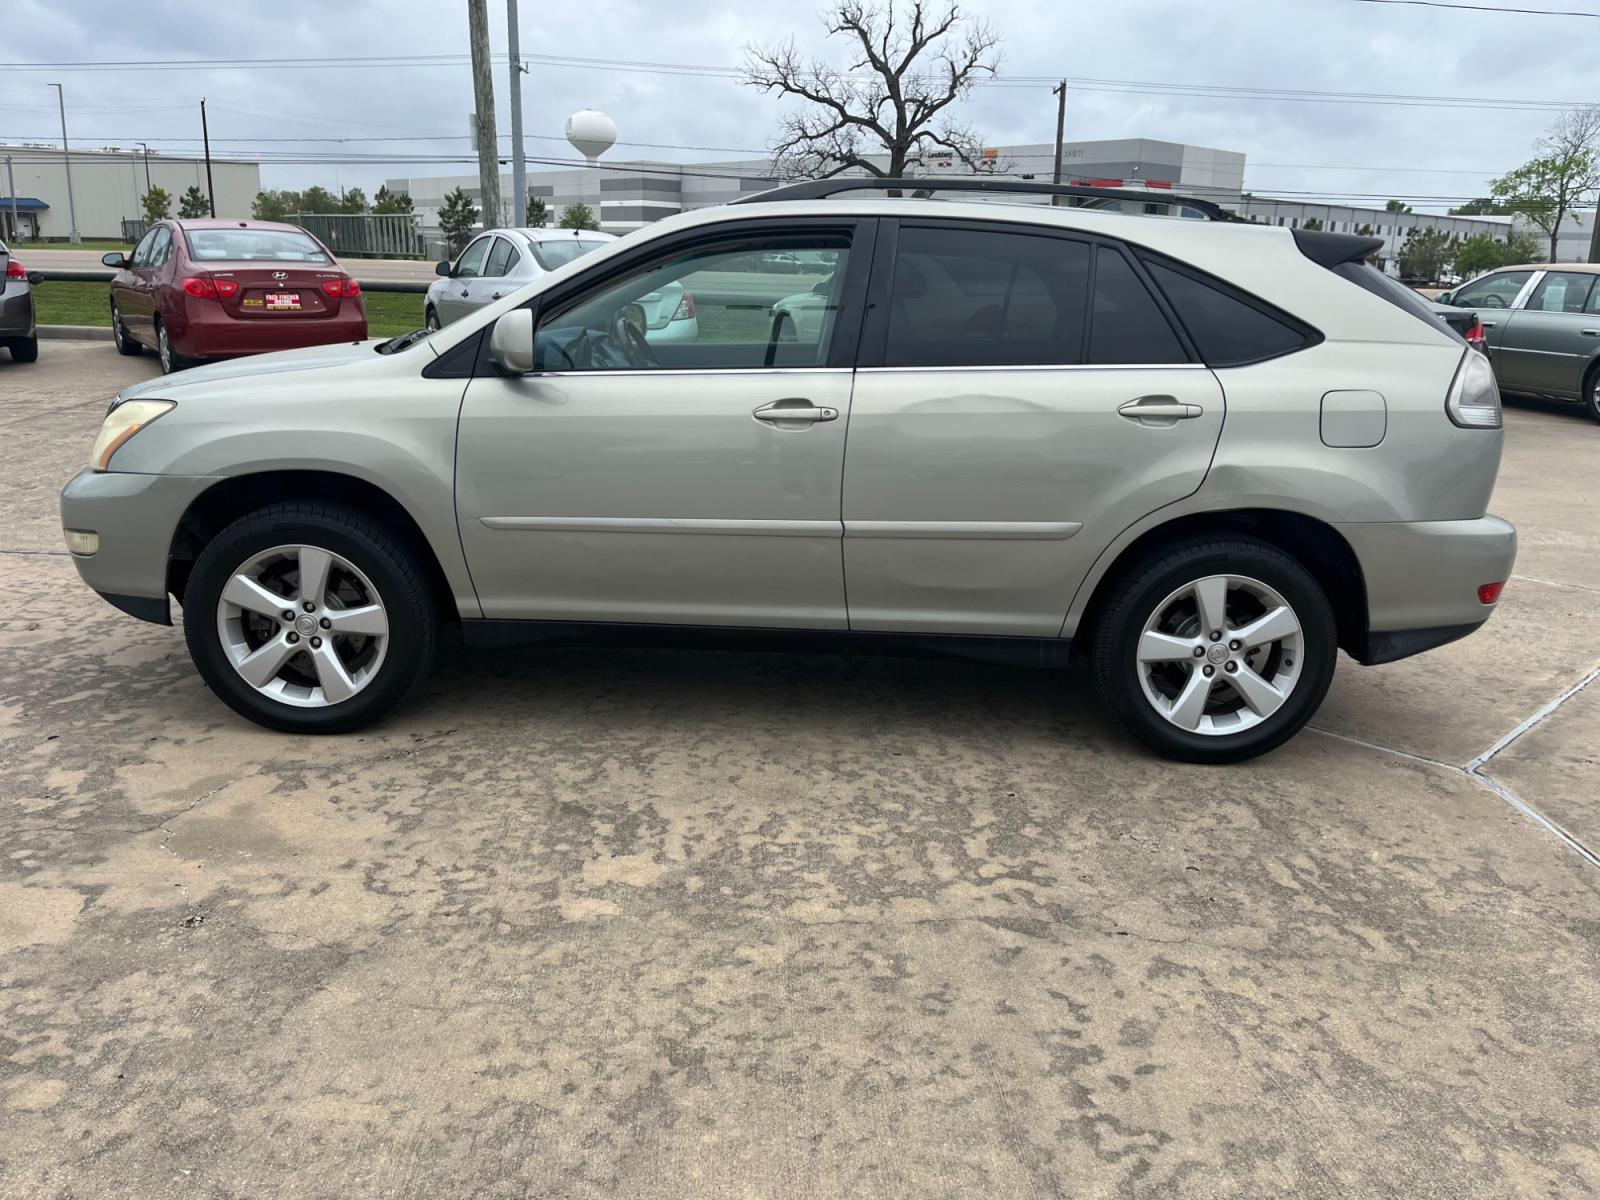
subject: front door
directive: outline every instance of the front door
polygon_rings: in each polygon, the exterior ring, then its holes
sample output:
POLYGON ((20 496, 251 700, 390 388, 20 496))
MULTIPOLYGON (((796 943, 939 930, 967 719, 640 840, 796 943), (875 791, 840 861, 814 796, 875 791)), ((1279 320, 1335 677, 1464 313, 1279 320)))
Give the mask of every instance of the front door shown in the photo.
POLYGON ((496 239, 493 234, 483 234, 467 246, 455 263, 452 273, 439 293, 436 305, 442 324, 448 324, 468 314, 476 306, 472 299, 473 289, 486 268, 489 254, 496 239))
POLYGON ((738 233, 688 234, 605 263, 600 274, 574 279, 540 298, 533 375, 478 377, 467 388, 460 424, 456 496, 460 533, 483 610, 488 617, 842 629, 846 624, 840 521, 841 472, 851 399, 851 370, 870 250, 870 223, 828 219, 809 231, 757 222, 738 233), (832 270, 860 280, 809 339, 775 330, 772 305, 811 286, 832 270), (660 343, 646 340, 639 299, 674 284, 694 297, 697 335, 660 343), (763 254, 804 249, 817 254, 815 277, 776 270, 763 254))
POLYGON ((1600 288, 1595 287, 1597 275, 1582 272, 1546 271, 1524 306, 1511 314, 1495 350, 1497 366, 1505 386, 1580 398, 1583 379, 1600 346, 1600 288))
POLYGON ((1223 393, 1213 373, 1189 355, 1130 256, 1121 248, 1065 235, 903 222, 891 270, 877 270, 863 353, 873 364, 857 371, 842 503, 851 628, 863 630, 1057 636, 1075 589, 1104 545, 1138 518, 1195 490, 1202 482, 1223 424, 1223 393))
POLYGON ((154 319, 157 307, 157 273, 171 250, 171 234, 168 225, 159 224, 142 238, 130 259, 124 286, 115 289, 118 309, 126 329, 138 340, 150 346, 155 346, 154 319))
POLYGON ((1497 271, 1472 281, 1457 290, 1449 302, 1452 306, 1474 310, 1484 326, 1486 347, 1501 386, 1509 388, 1515 386, 1499 353, 1499 349, 1509 324, 1514 306, 1535 273, 1530 270, 1497 271))

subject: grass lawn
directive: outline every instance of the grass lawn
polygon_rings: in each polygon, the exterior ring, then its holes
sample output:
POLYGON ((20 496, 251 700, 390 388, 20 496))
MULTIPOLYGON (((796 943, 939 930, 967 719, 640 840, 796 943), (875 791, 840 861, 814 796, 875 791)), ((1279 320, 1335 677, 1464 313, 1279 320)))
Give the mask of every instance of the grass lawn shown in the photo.
MULTIPOLYGON (((109 287, 104 283, 47 281, 34 288, 38 323, 42 325, 81 325, 110 326, 109 287)), ((422 327, 422 298, 421 294, 369 293, 363 295, 368 316, 369 334, 375 337, 388 337, 422 327)))

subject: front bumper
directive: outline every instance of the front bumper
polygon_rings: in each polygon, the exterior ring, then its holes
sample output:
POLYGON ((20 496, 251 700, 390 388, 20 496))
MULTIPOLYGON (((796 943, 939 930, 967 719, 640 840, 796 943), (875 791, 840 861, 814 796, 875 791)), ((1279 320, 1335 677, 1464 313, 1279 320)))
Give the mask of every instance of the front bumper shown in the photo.
POLYGON ((99 535, 99 549, 91 556, 71 555, 82 580, 116 607, 146 620, 170 624, 167 596, 167 569, 174 535, 185 510, 219 478, 109 472, 99 473, 85 469, 68 482, 60 494, 60 511, 63 528, 92 531, 99 535))
POLYGON ((1474 631, 1490 617, 1496 606, 1480 603, 1477 590, 1482 584, 1508 581, 1515 561, 1516 530, 1508 521, 1489 515, 1473 520, 1420 522, 1352 523, 1335 526, 1354 550, 1365 580, 1368 610, 1367 645, 1355 656, 1365 664, 1392 661, 1447 643, 1474 631))

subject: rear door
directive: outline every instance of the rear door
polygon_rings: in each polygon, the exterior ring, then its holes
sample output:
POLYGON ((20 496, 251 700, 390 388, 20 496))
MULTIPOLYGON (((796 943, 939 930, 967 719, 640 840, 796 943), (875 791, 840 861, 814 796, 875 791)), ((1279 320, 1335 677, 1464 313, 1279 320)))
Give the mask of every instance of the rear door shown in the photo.
POLYGON ((844 554, 852 629, 1044 636, 1058 635, 1073 592, 1104 545, 1139 517, 1196 489, 1205 476, 1223 421, 1223 393, 1214 375, 1192 355, 1132 256, 1118 245, 1017 225, 904 221, 882 238, 852 405, 843 494, 844 554))
POLYGON ((1509 315, 1495 351, 1503 383, 1514 379, 1516 387, 1580 398, 1582 382, 1591 361, 1600 350, 1600 317, 1596 303, 1596 275, 1582 272, 1546 271, 1524 305, 1509 315))

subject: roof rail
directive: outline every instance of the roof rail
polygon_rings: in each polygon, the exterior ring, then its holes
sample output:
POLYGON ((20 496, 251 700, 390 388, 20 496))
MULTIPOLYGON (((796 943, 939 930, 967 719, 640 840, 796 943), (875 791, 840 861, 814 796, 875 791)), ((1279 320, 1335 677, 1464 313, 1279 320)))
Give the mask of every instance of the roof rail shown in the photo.
POLYGON ((1214 201, 1157 189, 1144 190, 1105 188, 1083 185, 1069 185, 1001 178, 958 177, 953 178, 911 177, 834 176, 826 179, 804 181, 738 197, 732 204, 819 199, 845 192, 864 190, 897 190, 923 199, 937 192, 961 191, 1061 196, 1086 199, 1127 201, 1141 203, 1181 204, 1202 213, 1210 220, 1240 222, 1242 218, 1214 201))

